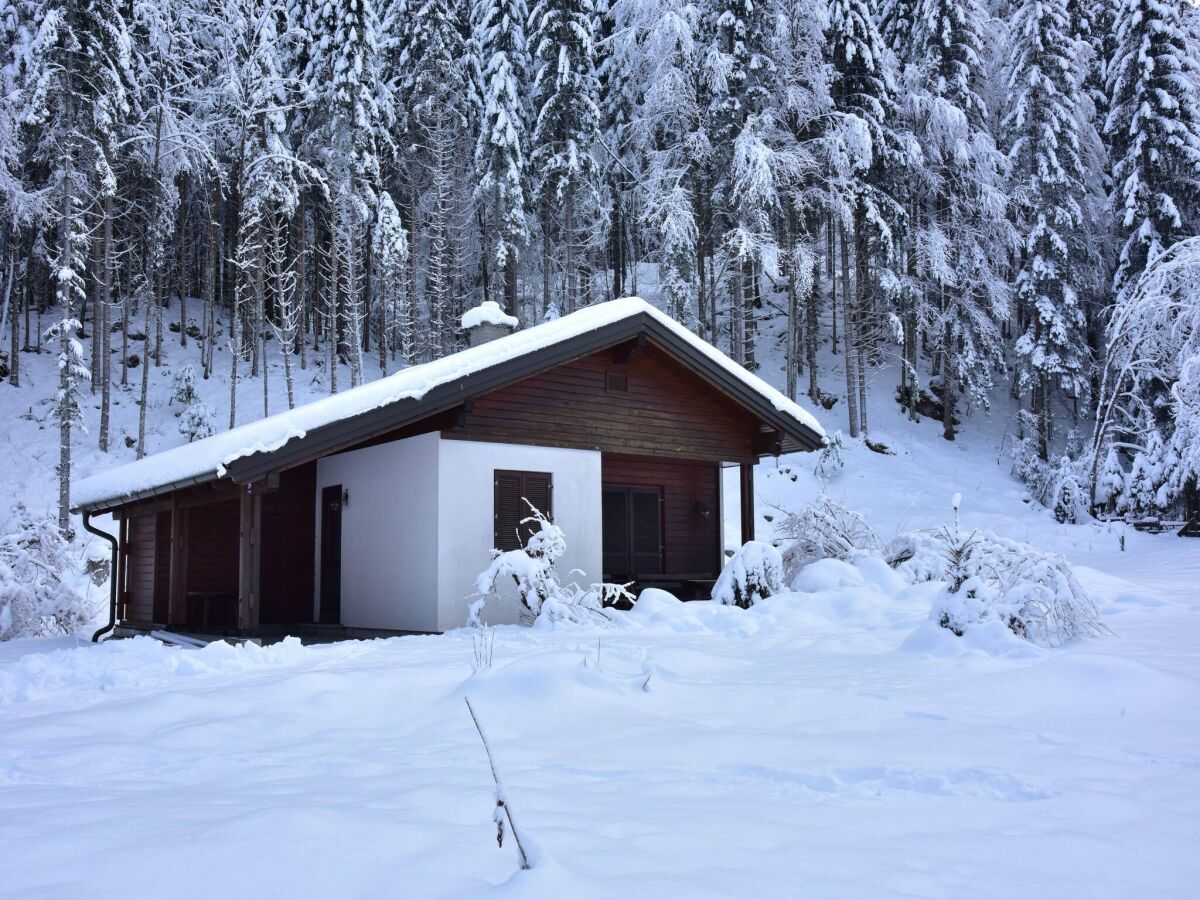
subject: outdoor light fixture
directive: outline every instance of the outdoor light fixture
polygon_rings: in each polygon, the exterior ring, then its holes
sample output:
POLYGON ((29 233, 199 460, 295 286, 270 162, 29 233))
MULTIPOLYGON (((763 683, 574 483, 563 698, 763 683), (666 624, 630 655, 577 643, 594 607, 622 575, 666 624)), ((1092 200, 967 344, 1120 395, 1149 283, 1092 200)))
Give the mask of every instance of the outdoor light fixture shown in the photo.
POLYGON ((695 504, 694 511, 702 520, 706 521, 710 519, 712 515, 712 511, 709 505, 703 501, 699 501, 695 504))

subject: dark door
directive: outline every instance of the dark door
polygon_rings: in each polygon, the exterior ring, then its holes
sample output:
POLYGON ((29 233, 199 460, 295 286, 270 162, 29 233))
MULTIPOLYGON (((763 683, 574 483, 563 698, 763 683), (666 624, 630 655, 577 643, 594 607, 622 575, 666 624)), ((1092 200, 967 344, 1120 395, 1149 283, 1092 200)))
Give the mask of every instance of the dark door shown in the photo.
POLYGON ((634 579, 641 575, 662 574, 662 538, 661 489, 656 487, 604 486, 602 493, 603 568, 605 580, 618 581, 634 579))
POLYGON ((340 623, 341 555, 342 531, 342 485, 333 485, 323 488, 321 496, 321 535, 320 622, 330 624, 340 623))

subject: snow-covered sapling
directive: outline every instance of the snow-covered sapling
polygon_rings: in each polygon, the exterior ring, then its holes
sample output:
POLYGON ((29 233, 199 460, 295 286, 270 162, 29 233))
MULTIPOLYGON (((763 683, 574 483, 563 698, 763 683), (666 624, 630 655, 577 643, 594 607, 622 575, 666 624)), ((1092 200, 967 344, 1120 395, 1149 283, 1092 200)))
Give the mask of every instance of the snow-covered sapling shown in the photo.
POLYGON ((844 467, 843 451, 845 446, 842 433, 839 429, 830 436, 825 446, 818 455, 814 470, 814 476, 823 484, 837 477, 842 471, 844 467))
POLYGON ((23 504, 17 504, 12 510, 12 523, 8 532, 0 536, 0 640, 22 637, 67 635, 73 633, 91 620, 92 610, 67 581, 69 575, 77 570, 77 561, 71 552, 71 547, 51 517, 32 515, 23 504))
POLYGON ((779 550, 770 543, 759 541, 749 541, 736 551, 723 570, 713 588, 712 599, 726 605, 734 605, 745 609, 781 591, 783 587, 783 560, 779 550))
POLYGON ((1077 581, 1069 564, 1061 556, 1045 553, 1029 545, 982 531, 963 532, 957 528, 945 527, 936 532, 914 532, 897 536, 885 554, 897 570, 913 581, 942 581, 946 583, 930 614, 937 623, 960 637, 977 624, 999 621, 1020 637, 1043 646, 1058 646, 1081 637, 1093 637, 1108 633, 1090 596, 1077 581))
POLYGON ((863 553, 876 553, 882 549, 881 541, 864 518, 822 492, 813 502, 798 513, 789 513, 781 519, 777 531, 780 536, 790 542, 783 553, 786 577, 790 581, 801 568, 820 559, 831 558, 848 561, 863 553))
POLYGON ((196 374, 193 366, 187 365, 173 377, 173 391, 170 403, 183 407, 180 417, 179 432, 187 438, 189 443, 202 438, 210 436, 215 433, 214 410, 202 401, 196 388, 196 374))
MULTIPOLYGON (((559 596, 563 589, 555 566, 566 550, 565 536, 561 528, 554 524, 539 510, 526 500, 532 514, 522 521, 522 525, 530 525, 534 527, 524 547, 509 551, 493 550, 492 562, 476 579, 475 586, 478 596, 484 600, 498 593, 498 583, 509 577, 515 582, 518 594, 525 607, 536 617, 547 600, 559 596)), ((483 604, 473 605, 473 615, 476 619, 483 604)))

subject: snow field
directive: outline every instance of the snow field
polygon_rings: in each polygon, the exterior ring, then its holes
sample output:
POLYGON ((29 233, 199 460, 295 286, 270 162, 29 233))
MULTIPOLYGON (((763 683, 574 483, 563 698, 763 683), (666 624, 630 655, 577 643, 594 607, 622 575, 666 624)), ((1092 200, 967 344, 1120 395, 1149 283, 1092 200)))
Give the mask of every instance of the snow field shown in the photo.
MULTIPOLYGON (((1195 599, 1163 595, 1153 601, 1117 576, 1085 577, 1119 636, 1049 652, 999 632, 956 637, 928 622, 931 585, 907 585, 885 566, 824 561, 806 569, 789 592, 747 610, 650 593, 616 628, 506 626, 496 629, 493 668, 473 672, 472 632, 302 648, 294 639, 274 646, 179 650, 144 638, 76 648, 25 641, 0 656, 0 790, 0 839, 9 861, 3 890, 12 896, 257 896, 512 896, 1188 897, 1200 869, 1194 849, 1200 798, 1200 661, 1195 599), (518 873, 514 847, 495 845, 491 776, 462 698, 467 694, 483 720, 535 869, 518 873)), ((1151 569, 1164 563, 1156 543, 1136 554, 1151 569)))

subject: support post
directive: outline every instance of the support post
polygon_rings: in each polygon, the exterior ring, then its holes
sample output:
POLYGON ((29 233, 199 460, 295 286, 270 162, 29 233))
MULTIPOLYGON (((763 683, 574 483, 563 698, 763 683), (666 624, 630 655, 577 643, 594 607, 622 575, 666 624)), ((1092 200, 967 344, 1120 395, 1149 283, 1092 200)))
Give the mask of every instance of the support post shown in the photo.
POLYGON ((186 520, 186 512, 180 508, 177 500, 173 500, 171 512, 167 624, 175 625, 187 622, 186 597, 187 580, 186 575, 186 545, 187 541, 186 520))
POLYGON ((240 495, 239 562, 238 628, 244 630, 257 627, 259 620, 261 545, 260 536, 261 514, 261 495, 255 482, 245 485, 245 492, 240 495))
POLYGON ((745 462, 740 465, 740 501, 741 539, 743 544, 755 539, 754 492, 754 464, 745 462))
POLYGON ((116 513, 119 523, 118 532, 119 548, 117 560, 117 570, 112 576, 116 578, 117 594, 118 621, 127 618, 126 604, 128 600, 127 573, 129 553, 129 517, 123 510, 116 513))

